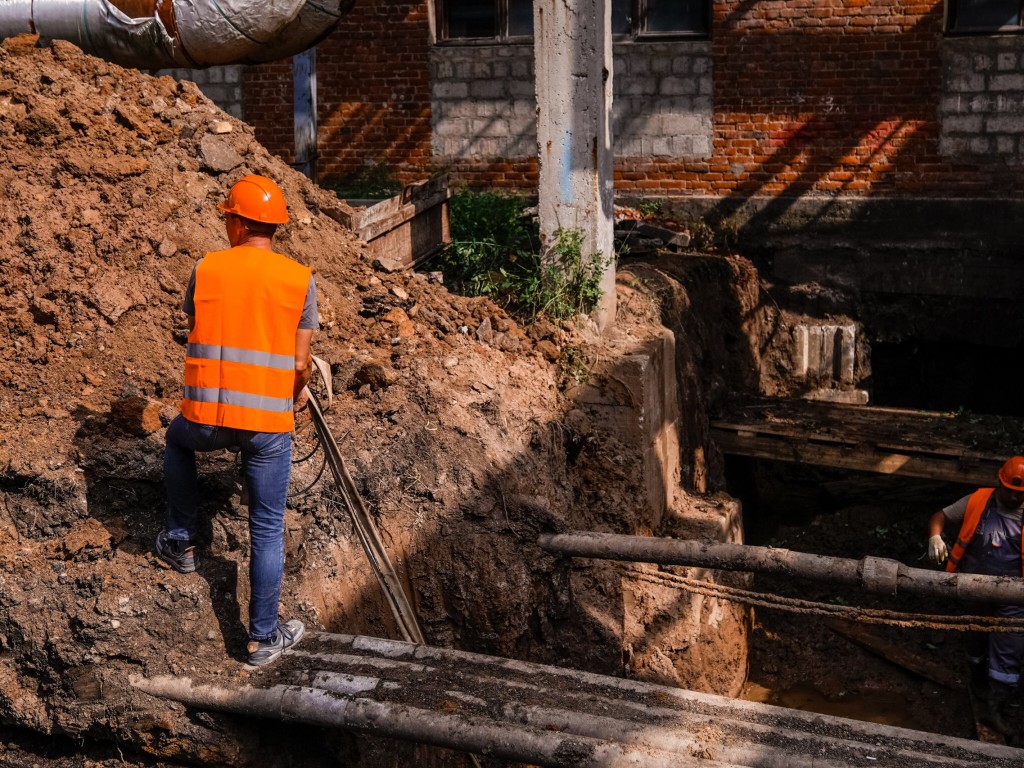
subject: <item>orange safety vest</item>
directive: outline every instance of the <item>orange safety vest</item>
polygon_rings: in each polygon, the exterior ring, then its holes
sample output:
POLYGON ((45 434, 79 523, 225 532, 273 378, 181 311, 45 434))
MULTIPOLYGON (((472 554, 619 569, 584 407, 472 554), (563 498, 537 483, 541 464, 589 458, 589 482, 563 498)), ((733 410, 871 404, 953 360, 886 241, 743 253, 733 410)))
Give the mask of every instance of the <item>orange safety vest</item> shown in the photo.
POLYGON ((312 270, 286 257, 266 249, 242 246, 207 254, 195 269, 195 324, 188 340, 185 368, 185 384, 181 412, 188 420, 202 424, 273 433, 289 432, 294 428, 293 395, 295 376, 295 340, 312 270))
MULTIPOLYGON (((950 572, 956 571, 986 508, 994 488, 982 488, 974 492, 970 497, 959 534, 946 564, 945 571, 950 572)), ((1022 553, 1022 576, 1024 576, 1024 535, 1022 535, 1021 547, 1022 553)))

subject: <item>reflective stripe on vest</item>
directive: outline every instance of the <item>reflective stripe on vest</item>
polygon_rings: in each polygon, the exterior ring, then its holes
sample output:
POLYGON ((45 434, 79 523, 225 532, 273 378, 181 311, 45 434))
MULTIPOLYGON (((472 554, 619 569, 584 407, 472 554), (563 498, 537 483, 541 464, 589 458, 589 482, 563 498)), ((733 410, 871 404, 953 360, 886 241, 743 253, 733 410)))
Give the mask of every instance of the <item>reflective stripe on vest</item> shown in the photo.
POLYGON ((238 348, 206 344, 191 344, 187 345, 187 357, 243 363, 290 371, 294 371, 294 355, 289 356, 238 348))
POLYGON ((288 258, 265 249, 240 247, 207 254, 195 270, 195 321, 186 352, 184 399, 181 406, 183 416, 194 422, 261 432, 288 432, 294 427, 293 405, 295 338, 309 284, 310 270, 288 258))
POLYGON ((290 397, 286 399, 269 397, 224 389, 210 388, 185 387, 184 395, 185 399, 201 403, 219 403, 280 413, 290 411, 293 407, 293 401, 290 397))
POLYGON ((979 523, 990 498, 995 489, 991 488, 983 488, 976 491, 970 496, 957 540, 947 561, 945 571, 950 572, 955 572, 959 566, 962 558, 979 523))

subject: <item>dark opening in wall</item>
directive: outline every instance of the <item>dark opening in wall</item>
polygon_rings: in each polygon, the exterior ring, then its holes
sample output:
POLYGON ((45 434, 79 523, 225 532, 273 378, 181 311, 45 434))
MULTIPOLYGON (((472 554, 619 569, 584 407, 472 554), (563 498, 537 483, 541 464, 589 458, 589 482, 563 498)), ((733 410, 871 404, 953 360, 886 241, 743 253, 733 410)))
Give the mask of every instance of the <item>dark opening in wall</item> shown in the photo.
POLYGON ((866 555, 893 557, 916 567, 925 567, 919 560, 926 547, 928 518, 937 510, 972 492, 976 486, 934 480, 732 456, 727 456, 725 466, 728 493, 741 501, 743 510, 744 539, 747 544, 777 546, 821 554, 858 559, 866 555), (841 536, 836 535, 838 528, 850 528, 841 536), (811 535, 818 528, 832 533, 811 535))
POLYGON ((926 342, 910 340, 897 343, 871 343, 872 374, 872 405, 911 408, 935 411, 952 411, 965 410, 973 413, 1012 416, 1024 416, 1024 398, 1021 394, 1019 376, 1015 373, 1021 363, 1014 352, 1003 348, 954 342, 926 342))

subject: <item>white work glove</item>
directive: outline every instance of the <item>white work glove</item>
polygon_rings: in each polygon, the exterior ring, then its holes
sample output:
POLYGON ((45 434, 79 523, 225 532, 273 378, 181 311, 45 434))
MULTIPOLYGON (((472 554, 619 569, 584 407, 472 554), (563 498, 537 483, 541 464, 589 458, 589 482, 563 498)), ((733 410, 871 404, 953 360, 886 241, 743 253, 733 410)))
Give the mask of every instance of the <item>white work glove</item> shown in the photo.
POLYGON ((930 537, 928 546, 929 558, 934 562, 941 565, 946 559, 949 553, 947 546, 941 535, 937 534, 930 537))

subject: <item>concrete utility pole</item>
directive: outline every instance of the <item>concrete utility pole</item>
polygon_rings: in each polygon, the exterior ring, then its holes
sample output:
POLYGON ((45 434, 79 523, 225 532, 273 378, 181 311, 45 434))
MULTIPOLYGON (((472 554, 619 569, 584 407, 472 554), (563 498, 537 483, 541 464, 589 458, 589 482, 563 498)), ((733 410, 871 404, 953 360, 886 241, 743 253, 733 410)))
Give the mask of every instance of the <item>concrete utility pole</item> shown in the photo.
POLYGON ((612 55, 610 9, 611 0, 535 0, 534 13, 535 68, 538 111, 540 235, 544 249, 551 247, 558 229, 582 231, 584 256, 607 260, 601 279, 602 298, 593 316, 602 331, 614 321, 616 304, 615 287, 613 200, 613 161, 610 111, 612 103, 612 55))

